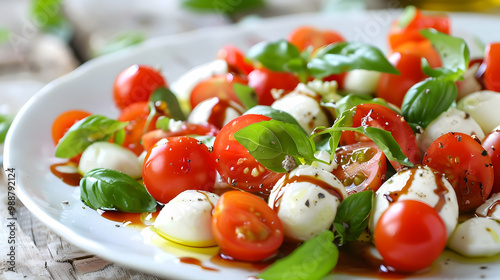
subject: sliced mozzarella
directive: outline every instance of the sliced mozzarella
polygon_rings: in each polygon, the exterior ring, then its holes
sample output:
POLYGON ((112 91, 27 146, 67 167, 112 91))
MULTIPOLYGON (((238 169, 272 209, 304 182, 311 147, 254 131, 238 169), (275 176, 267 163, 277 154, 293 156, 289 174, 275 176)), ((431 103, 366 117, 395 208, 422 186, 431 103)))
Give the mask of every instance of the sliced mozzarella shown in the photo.
POLYGON ((471 135, 476 135, 479 139, 483 139, 485 135, 479 124, 467 113, 461 110, 455 108, 451 108, 441 114, 427 126, 423 133, 417 134, 417 141, 421 151, 425 152, 434 141, 439 137, 449 132, 460 132, 471 135))
POLYGON ((344 81, 344 89, 350 93, 359 94, 371 94, 375 93, 377 86, 379 80, 381 75, 381 72, 365 70, 363 69, 357 69, 347 72, 344 81))
POLYGON ((276 210, 284 229, 285 236, 291 239, 302 241, 310 239, 318 234, 331 227, 335 218, 337 212, 337 208, 340 203, 347 195, 344 187, 340 181, 332 174, 320 168, 305 165, 301 165, 280 179, 273 188, 270 195, 268 203, 270 207, 276 210))
POLYGON ((458 225, 455 231, 448 241, 448 247, 453 250, 467 257, 473 257, 492 256, 500 253, 500 226, 497 221, 488 218, 480 217, 474 217, 458 225))
POLYGON ((481 127, 485 133, 489 133, 491 131, 500 124, 500 93, 492 91, 479 91, 468 95, 461 99, 457 104, 457 108, 458 108, 470 114, 481 127))
POLYGON ((441 175, 432 169, 426 166, 421 166, 399 172, 386 181, 376 192, 376 197, 369 224, 370 232, 374 232, 375 226, 383 212, 389 207, 391 202, 406 200, 411 199, 423 202, 435 208, 446 226, 448 238, 455 228, 458 220, 459 211, 455 191, 449 182, 441 175))
POLYGON ((214 97, 205 100, 201 102, 193 109, 188 117, 188 122, 196 124, 203 124, 209 122, 219 127, 223 126, 233 119, 241 115, 244 110, 240 105, 232 101, 221 101, 218 97, 214 97), (214 123, 219 122, 221 123, 214 123))
POLYGON ((196 247, 205 247, 217 245, 212 233, 212 211, 220 196, 209 192, 193 190, 187 190, 178 195, 164 206, 153 224, 155 231, 160 235, 170 240, 184 245, 196 247))
POLYGON ((497 193, 493 195, 480 206, 476 209, 475 213, 479 216, 483 217, 487 217, 500 221, 500 193, 497 193))
POLYGON ((138 157, 131 151, 117 144, 106 142, 95 142, 85 149, 81 156, 78 168, 79 168, 80 172, 84 174, 93 169, 98 168, 103 168, 117 170, 129 175, 130 176, 135 179, 142 177, 142 166, 138 160, 138 157))

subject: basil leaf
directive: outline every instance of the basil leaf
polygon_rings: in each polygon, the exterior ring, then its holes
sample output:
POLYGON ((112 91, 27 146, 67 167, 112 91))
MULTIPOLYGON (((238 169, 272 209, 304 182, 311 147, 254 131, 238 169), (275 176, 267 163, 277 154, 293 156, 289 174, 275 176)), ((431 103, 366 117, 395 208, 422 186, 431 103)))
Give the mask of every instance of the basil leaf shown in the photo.
POLYGON ((156 129, 160 129, 165 131, 169 131, 171 129, 169 128, 170 122, 170 118, 163 116, 161 116, 157 119, 156 124, 156 129))
POLYGON ((81 192, 81 199, 84 204, 94 209, 111 210, 115 210, 125 212, 139 213, 144 212, 156 212, 156 201, 147 191, 144 186, 139 183, 131 177, 121 172, 114 170, 101 168, 97 168, 87 172, 80 182, 81 192))
POLYGON ((454 82, 446 78, 429 78, 412 86, 405 95, 401 107, 403 116, 410 123, 416 123, 425 129, 428 124, 449 108, 456 99, 458 94, 457 88, 454 82))
MULTIPOLYGON (((317 127, 314 132, 310 137, 310 141, 315 138, 322 135, 326 134, 330 134, 330 140, 327 142, 330 146, 328 150, 331 152, 330 162, 333 161, 335 154, 330 151, 335 151, 339 143, 342 131, 344 127, 348 127, 352 126, 352 122, 355 111, 354 107, 350 109, 343 111, 340 116, 336 119, 334 123, 330 128, 324 127, 317 127)), ((325 149, 322 146, 321 149, 325 149)))
POLYGON ((275 42, 261 42, 255 45, 248 51, 247 56, 250 59, 258 61, 265 67, 273 71, 281 71, 300 72, 305 71, 306 68, 305 63, 298 48, 294 45, 283 39, 275 42))
POLYGON ((313 238, 306 241, 289 255, 283 258, 278 260, 264 271, 257 276, 259 279, 270 280, 280 280, 284 279, 291 280, 318 280, 330 273, 337 263, 339 255, 338 249, 333 242, 334 236, 332 232, 327 230, 313 238))
POLYGON ((120 145, 122 145, 124 141, 126 136, 126 132, 125 129, 119 129, 114 135, 114 143, 120 145))
POLYGON ((248 109, 252 108, 258 105, 258 98, 256 93, 255 90, 251 87, 241 84, 238 83, 234 83, 233 87, 236 95, 242 103, 245 108, 248 109))
POLYGON ((398 27, 403 29, 405 28, 412 22, 416 15, 417 11, 416 7, 411 5, 410 5, 406 7, 405 8, 402 14, 399 19, 398 23, 398 27))
POLYGON ((345 242, 357 240, 367 227, 369 220, 370 213, 372 209, 374 196, 373 191, 365 191, 353 194, 344 199, 340 204, 337 210, 337 213, 334 221, 334 225, 341 240, 341 245, 345 242))
MULTIPOLYGON (((288 113, 284 111, 272 108, 273 107, 262 105, 258 105, 254 107, 253 107, 245 112, 244 114, 258 114, 266 116, 271 118, 272 119, 296 125, 302 128, 296 119, 288 113)), ((306 133, 305 130, 304 133, 306 133)))
POLYGON ((245 10, 258 8, 264 6, 265 2, 264 0, 245 0, 243 1, 225 0, 210 1, 204 0, 182 0, 181 5, 186 8, 196 11, 201 12, 210 12, 226 14, 232 14, 240 12, 245 10))
POLYGON ((470 53, 467 44, 463 38, 454 37, 437 31, 432 29, 426 29, 419 31, 423 36, 430 40, 436 50, 437 50, 442 62, 442 67, 438 68, 431 68, 426 59, 422 59, 422 69, 428 76, 433 77, 448 76, 455 81, 459 80, 468 68, 470 57, 469 59, 470 53))
POLYGON ((12 123, 14 117, 13 116, 5 115, 0 114, 0 144, 4 142, 5 140, 6 135, 12 123))
POLYGON ((122 33, 115 36, 108 41, 107 41, 105 45, 99 48, 93 52, 95 54, 92 56, 99 56, 115 52, 130 46, 136 45, 145 41, 147 37, 145 33, 134 31, 130 31, 122 33))
MULTIPOLYGON (((186 117, 179 104, 178 100, 176 96, 172 91, 165 87, 159 87, 152 93, 149 100, 150 104, 151 111, 157 110, 156 106, 158 102, 164 102, 166 105, 166 109, 163 110, 164 115, 170 116, 172 118, 176 120, 186 120, 186 117)), ((148 127, 147 125, 144 127, 148 127)), ((151 112, 150 115, 151 117, 151 112)))
POLYGON ((0 26, 0 44, 6 42, 10 39, 10 32, 8 29, 4 28, 1 28, 0 26))
POLYGON ((62 158, 71 158, 81 153, 91 144, 98 141, 108 141, 114 133, 124 128, 129 123, 122 122, 99 115, 91 115, 75 123, 60 140, 56 147, 55 156, 62 158))
POLYGON ((388 61, 383 53, 377 48, 368 44, 353 42, 354 43, 344 42, 333 44, 319 50, 315 58, 314 58, 306 65, 311 75, 316 78, 322 78, 333 74, 337 74, 350 71, 356 69, 362 69, 388 73, 395 74, 400 74, 398 70, 388 61))
MULTIPOLYGON (((338 101, 336 102, 336 106, 337 114, 339 115, 343 112, 352 108, 358 105, 363 104, 369 103, 378 104, 394 110, 394 108, 387 103, 384 99, 380 98, 373 98, 369 95, 365 95, 349 94, 338 101)), ((401 114, 401 111, 396 113, 401 114)))
POLYGON ((299 159, 303 159, 307 162, 311 162, 315 160, 314 153, 314 149, 308 137, 299 126, 275 120, 270 120, 251 124, 239 130, 234 134, 234 138, 247 149, 256 160, 268 169, 277 172, 286 172, 282 164, 287 156, 292 156, 297 164, 300 164, 299 159))

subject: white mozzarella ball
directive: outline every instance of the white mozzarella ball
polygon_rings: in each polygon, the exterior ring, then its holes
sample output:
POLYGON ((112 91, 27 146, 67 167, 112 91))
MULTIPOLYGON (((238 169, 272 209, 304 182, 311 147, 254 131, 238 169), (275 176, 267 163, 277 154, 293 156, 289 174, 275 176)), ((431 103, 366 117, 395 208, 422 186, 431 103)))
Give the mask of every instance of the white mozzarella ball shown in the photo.
POLYGON ((422 152, 425 152, 434 141, 441 136, 449 132, 459 132, 470 135, 476 135, 479 139, 483 139, 485 135, 479 124, 467 113, 461 110, 454 108, 450 108, 450 109, 442 113, 426 127, 423 133, 417 134, 417 140, 419 147, 422 152))
POLYGON ((220 128, 229 122, 233 119, 241 115, 244 110, 240 105, 232 101, 223 101, 216 97, 212 97, 201 102, 197 105, 193 109, 189 115, 187 122, 195 124, 203 124, 209 122, 216 126, 220 128), (220 123, 214 123, 213 118, 216 122, 221 121, 220 123))
POLYGON ((463 76, 463 80, 461 81, 457 81, 457 86, 458 92, 457 99, 459 100, 466 96, 467 95, 474 92, 481 91, 482 87, 481 82, 480 84, 478 80, 476 77, 476 73, 480 67, 481 63, 475 63, 475 64, 468 68, 464 74, 463 76))
POLYGON ((336 169, 338 165, 336 161, 335 160, 331 160, 331 156, 329 152, 325 151, 316 151, 314 155, 316 159, 322 160, 326 162, 330 162, 332 163, 328 164, 318 161, 311 162, 311 166, 318 167, 323 169, 329 172, 331 172, 336 169))
POLYGON ((479 91, 468 95, 461 99, 457 104, 457 108, 458 108, 470 114, 481 127, 484 132, 488 133, 500 124, 500 93, 492 91, 479 91))
POLYGON ((275 101, 271 106, 274 109, 285 111, 295 118, 304 130, 309 134, 318 126, 330 126, 330 119, 331 115, 329 116, 330 113, 321 106, 321 97, 309 89, 303 84, 299 84, 296 89, 275 101))
POLYGON ((196 247, 206 247, 216 245, 214 237, 212 233, 212 211, 220 196, 209 192, 196 190, 186 190, 178 195, 164 206, 153 224, 155 231, 160 235, 170 240, 184 245, 196 247))
POLYGON ((455 191, 451 185, 441 174, 426 166, 420 166, 418 167, 405 170, 399 172, 386 181, 377 191, 375 201, 369 224, 370 232, 374 232, 375 227, 379 219, 392 202, 407 200, 415 200, 423 202, 435 208, 446 226, 448 238, 455 228, 458 220, 459 210, 455 191))
POLYGON ((480 217, 474 217, 458 225, 455 231, 448 241, 448 247, 453 250, 467 257, 475 257, 492 256, 500 253, 500 226, 497 221, 488 218, 480 217))
POLYGON ((305 165, 301 165, 280 179, 273 188, 268 201, 268 205, 276 211, 283 225, 285 236, 291 239, 301 241, 307 240, 313 237, 331 227, 335 218, 338 206, 343 199, 348 196, 343 185, 334 175, 320 168, 305 165))
POLYGON ((500 193, 495 193, 481 205, 476 209, 475 213, 479 216, 483 217, 487 217, 500 221, 500 193))
POLYGON ((381 72, 365 70, 363 69, 356 69, 348 72, 347 73, 344 80, 344 89, 350 93, 359 94, 372 94, 376 92, 377 85, 381 75, 381 72))
POLYGON ((95 142, 85 149, 81 156, 78 168, 79 168, 80 172, 84 174, 93 169, 98 168, 105 168, 120 171, 130 176, 135 179, 142 177, 142 166, 138 160, 138 157, 131 151, 117 144, 106 142, 95 142))

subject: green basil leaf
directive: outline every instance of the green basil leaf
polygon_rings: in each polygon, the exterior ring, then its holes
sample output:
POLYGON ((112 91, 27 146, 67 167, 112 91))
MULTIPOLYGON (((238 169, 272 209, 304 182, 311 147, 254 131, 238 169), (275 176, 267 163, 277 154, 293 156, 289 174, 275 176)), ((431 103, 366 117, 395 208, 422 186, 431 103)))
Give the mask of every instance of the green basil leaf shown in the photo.
POLYGON ((334 236, 332 232, 328 230, 306 241, 289 255, 283 258, 278 260, 264 271, 257 276, 259 279, 270 280, 280 280, 284 279, 291 280, 318 280, 330 273, 337 263, 339 255, 338 249, 333 242, 334 236))
POLYGON ((416 123, 425 129, 430 122, 431 122, 450 107, 457 98, 458 93, 456 85, 453 81, 446 78, 429 78, 412 86, 405 95, 401 107, 403 116, 410 123, 416 123))
POLYGON ((315 58, 312 59, 307 65, 307 67, 312 76, 316 78, 322 78, 333 74, 337 74, 350 71, 356 69, 362 69, 388 73, 395 74, 400 74, 398 70, 390 63, 382 52, 377 48, 368 44, 353 42, 354 43, 344 42, 333 44, 319 50, 315 58))
POLYGON ((264 6, 265 2, 264 0, 245 0, 243 1, 225 0, 210 1, 204 0, 182 0, 181 5, 186 8, 199 12, 209 12, 227 14, 232 14, 251 9, 259 8, 264 6))
POLYGON ((86 173, 80 182, 81 194, 81 199, 84 204, 94 209, 111 210, 115 210, 125 212, 139 213, 146 212, 156 212, 156 201, 147 191, 144 186, 139 183, 131 177, 119 171, 101 168, 97 168, 86 173))
POLYGON ((287 156, 292 156, 298 165, 300 163, 299 159, 303 159, 307 162, 311 162, 315 160, 314 153, 314 149, 308 137, 300 126, 275 120, 270 120, 251 124, 237 131, 234 135, 235 139, 246 148, 257 161, 270 170, 277 172, 286 172, 282 164, 287 156))
POLYGON ((66 133, 61 139, 56 147, 55 156, 62 158, 71 158, 81 153, 91 144, 98 141, 108 141, 114 133, 124 128, 129 123, 122 122, 99 115, 91 115, 75 123, 66 133))
POLYGON ((406 7, 405 8, 402 14, 399 19, 398 23, 398 27, 403 29, 405 28, 412 22, 416 15, 417 10, 415 6, 410 5, 406 7))
POLYGON ((165 131, 169 131, 171 129, 169 128, 170 122, 170 118, 163 116, 161 116, 157 119, 156 124, 156 129, 160 129, 165 131))
POLYGON ((265 67, 273 71, 282 71, 301 72, 306 70, 305 62, 302 57, 299 49, 294 45, 283 39, 275 42, 261 42, 255 45, 248 51, 247 56, 250 59, 258 61, 265 67))
POLYGON ((12 123, 14 117, 13 116, 5 115, 0 114, 0 144, 4 142, 5 140, 6 135, 12 123))
POLYGON ((129 32, 120 33, 115 36, 108 41, 102 46, 93 52, 93 56, 99 56, 115 52, 130 46, 136 45, 145 41, 147 37, 145 33, 136 31, 127 31, 129 32))
MULTIPOLYGON (((339 115, 343 112, 352 108, 358 105, 368 103, 378 104, 384 106, 393 110, 395 110, 395 108, 394 108, 387 103, 384 99, 380 98, 373 98, 369 95, 365 95, 349 94, 338 101, 336 102, 336 106, 337 114, 339 115)), ((396 113, 401 114, 401 111, 396 113)))
POLYGON ((4 28, 1 28, 0 26, 0 44, 6 42, 10 39, 10 32, 8 29, 4 28))
MULTIPOLYGON (((296 125, 300 127, 300 125, 296 119, 288 113, 284 111, 272 108, 273 107, 262 105, 258 105, 254 107, 253 107, 245 112, 244 114, 258 114, 266 116, 272 119, 296 125)), ((305 131, 304 129, 304 133, 306 133, 305 131)))
POLYGON ((126 136, 126 132, 124 128, 119 130, 114 134, 114 143, 120 145, 122 145, 124 141, 126 136))
POLYGON ((186 120, 186 117, 180 106, 177 98, 175 94, 169 89, 165 87, 159 87, 152 93, 149 100, 150 104, 151 111, 155 111, 153 109, 154 107, 156 111, 156 104, 159 102, 166 102, 167 108, 164 113, 172 118, 176 120, 186 120))
POLYGON ((455 37, 437 31, 432 29, 424 29, 419 32, 430 41, 438 52, 442 62, 442 67, 438 68, 431 68, 427 61, 423 59, 422 67, 424 72, 431 77, 449 76, 452 80, 456 81, 460 79, 467 69, 469 64, 470 54, 467 44, 463 38, 455 37))
POLYGON ((374 196, 373 191, 365 191, 353 194, 344 199, 340 204, 337 210, 337 213, 334 222, 334 226, 337 230, 337 234, 341 237, 341 243, 357 240, 367 227, 369 220, 370 213, 372 209, 374 196))
POLYGON ((258 105, 258 98, 256 93, 254 89, 253 88, 242 84, 236 83, 234 83, 233 86, 235 93, 244 106, 247 110, 254 107, 258 105))

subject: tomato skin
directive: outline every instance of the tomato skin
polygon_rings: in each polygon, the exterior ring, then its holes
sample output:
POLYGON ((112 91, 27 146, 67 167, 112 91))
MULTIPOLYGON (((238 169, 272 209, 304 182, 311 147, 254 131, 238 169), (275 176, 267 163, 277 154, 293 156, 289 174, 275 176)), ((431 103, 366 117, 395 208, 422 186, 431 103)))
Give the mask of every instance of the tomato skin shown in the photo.
POLYGON ((353 144, 339 147, 335 153, 336 159, 338 166, 332 173, 346 186, 346 190, 349 195, 366 190, 370 190, 377 191, 385 179, 386 171, 386 158, 382 151, 372 142, 360 142, 353 144), (355 184, 358 178, 364 179, 360 184, 355 184))
POLYGON ((216 59, 221 59, 226 61, 229 67, 229 71, 232 72, 243 75, 248 75, 254 68, 250 62, 246 60, 245 56, 242 50, 235 46, 231 45, 224 46, 217 52, 216 59))
POLYGON ((148 100, 152 92, 158 88, 158 87, 167 86, 167 83, 159 71, 147 65, 137 65, 137 64, 129 67, 120 72, 115 79, 113 85, 113 96, 115 104, 119 109, 123 109, 133 103, 148 100))
POLYGON ((263 260, 274 255, 283 242, 284 237, 284 233, 282 225, 276 213, 260 198, 249 193, 238 191, 229 191, 222 195, 215 206, 213 213, 212 224, 212 228, 215 239, 224 254, 234 259, 246 261, 258 261, 263 260))
POLYGON ((322 30, 312 26, 300 26, 293 30, 288 34, 286 40, 298 47, 301 52, 311 46, 315 51, 319 48, 333 43, 345 41, 344 37, 339 33, 333 30, 329 29, 322 30))
POLYGON ((483 79, 485 86, 489 90, 500 92, 500 42, 498 43, 491 43, 487 46, 485 54, 484 62, 485 68, 483 79))
POLYGON ((290 92, 297 86, 300 81, 294 74, 287 72, 276 72, 269 70, 265 68, 260 68, 252 71, 248 76, 248 86, 254 88, 258 97, 258 104, 270 106, 275 100, 271 93, 271 89, 281 89, 286 92, 290 92))
POLYGON ((83 110, 68 110, 58 115, 54 121, 53 121, 51 129, 52 139, 55 145, 57 145, 59 141, 66 133, 72 125, 81 120, 91 115, 92 114, 88 112, 83 110))
POLYGON ((492 194, 500 192, 500 130, 495 130, 486 135, 482 143, 483 148, 487 151, 492 161, 494 171, 494 175, 493 186, 491 191, 491 195, 492 194))
POLYGON ((154 116, 147 129, 145 127, 150 110, 149 105, 147 101, 139 101, 141 102, 136 102, 129 105, 123 109, 117 119, 118 121, 125 122, 130 122, 125 128, 125 138, 122 146, 127 148, 135 153, 135 154, 140 155, 144 151, 144 147, 141 143, 141 138, 145 131, 150 131, 155 129, 155 125, 157 117, 158 116, 154 116))
POLYGON ((199 190, 212 191, 215 183, 216 175, 215 165, 207 147, 194 138, 183 136, 165 138, 156 143, 147 153, 145 159, 142 172, 144 184, 149 193, 160 203, 167 203, 180 193, 186 190, 199 190))
POLYGON ((377 249, 383 258, 384 264, 402 272, 412 272, 423 269, 430 266, 435 259, 440 255, 446 246, 447 238, 446 226, 436 210, 430 206, 422 202, 414 200, 404 200, 393 203, 381 216, 375 228, 374 237, 374 242, 377 249))
POLYGON ((435 169, 445 174, 448 180, 453 187, 457 196, 457 200, 459 205, 459 211, 462 213, 473 211, 487 199, 492 189, 494 177, 493 165, 490 157, 481 145, 468 134, 454 132, 450 132, 439 137, 432 143, 424 155, 423 164, 435 169))
POLYGON ((190 100, 191 108, 193 108, 201 102, 205 100, 213 97, 217 97, 224 100, 230 100, 242 105, 233 88, 234 83, 237 83, 245 85, 247 84, 247 80, 243 77, 236 74, 230 73, 213 76, 198 83, 193 89, 190 96, 190 100))
POLYGON ((231 121, 222 128, 216 137, 213 147, 213 153, 218 171, 223 182, 229 184, 234 188, 251 192, 259 192, 265 194, 269 194, 274 185, 283 174, 274 172, 267 169, 255 160, 248 150, 237 141, 233 136, 235 132, 244 127, 257 122, 271 120, 266 116, 254 114, 247 114, 236 118, 231 121))

